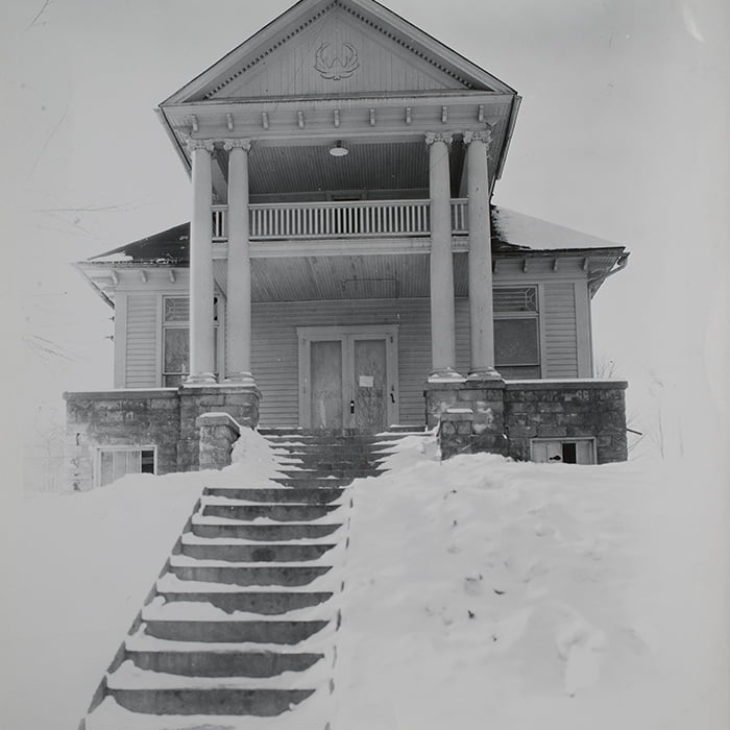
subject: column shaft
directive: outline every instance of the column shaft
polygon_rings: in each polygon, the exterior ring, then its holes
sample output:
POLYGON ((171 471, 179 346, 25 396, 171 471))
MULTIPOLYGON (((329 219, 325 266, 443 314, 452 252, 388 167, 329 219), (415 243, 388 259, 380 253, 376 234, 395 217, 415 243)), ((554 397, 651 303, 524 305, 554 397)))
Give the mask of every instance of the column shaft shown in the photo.
POLYGON ((229 149, 228 176, 228 213, 227 308, 226 312, 227 342, 226 352, 227 358, 226 377, 229 382, 253 384, 251 372, 251 282, 249 244, 249 197, 248 152, 251 144, 246 140, 230 140, 225 143, 225 148, 229 149))
POLYGON ((430 257, 430 285, 432 368, 430 379, 452 378, 461 379, 456 370, 454 282, 453 277, 453 257, 451 239, 449 148, 450 137, 438 133, 426 136, 429 147, 431 248, 430 257))
POLYGON ((469 379, 499 378, 495 368, 492 278, 491 231, 487 152, 489 138, 487 133, 467 133, 464 138, 467 145, 467 175, 469 242, 469 298, 471 342, 469 379))
POLYGON ((214 291, 212 253, 212 186, 211 155, 213 147, 211 142, 194 141, 191 145, 192 154, 193 214, 191 223, 190 244, 190 368, 189 383, 215 383, 214 344, 214 291))

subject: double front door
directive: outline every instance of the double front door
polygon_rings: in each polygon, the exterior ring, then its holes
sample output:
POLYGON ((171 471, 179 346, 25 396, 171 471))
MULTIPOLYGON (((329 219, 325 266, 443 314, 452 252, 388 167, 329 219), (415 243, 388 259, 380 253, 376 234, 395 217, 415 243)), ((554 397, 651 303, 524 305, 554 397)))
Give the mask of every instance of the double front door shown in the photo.
POLYGON ((397 387, 397 326, 392 325, 343 327, 313 327, 299 328, 300 424, 306 428, 333 431, 353 431, 361 433, 378 433, 397 421, 398 406, 397 387))

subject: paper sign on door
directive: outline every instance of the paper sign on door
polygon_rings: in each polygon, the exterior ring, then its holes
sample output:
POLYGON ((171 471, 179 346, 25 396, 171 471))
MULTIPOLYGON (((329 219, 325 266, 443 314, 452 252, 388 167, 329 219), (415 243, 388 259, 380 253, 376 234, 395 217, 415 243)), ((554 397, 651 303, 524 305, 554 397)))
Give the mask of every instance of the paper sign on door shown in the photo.
POLYGON ((366 388, 370 388, 374 387, 374 376, 370 375, 359 375, 359 387, 366 388))

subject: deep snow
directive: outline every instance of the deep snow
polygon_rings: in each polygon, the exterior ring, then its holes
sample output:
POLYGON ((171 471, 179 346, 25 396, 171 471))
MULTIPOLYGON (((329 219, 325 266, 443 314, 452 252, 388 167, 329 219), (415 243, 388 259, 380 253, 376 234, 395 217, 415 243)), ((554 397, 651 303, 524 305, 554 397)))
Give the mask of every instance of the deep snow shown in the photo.
MULTIPOLYGON (((730 719, 728 688, 726 496, 715 475, 690 464, 650 462, 590 467, 514 463, 492 455, 462 456, 440 464, 430 439, 408 437, 389 460, 389 475, 355 481, 348 494, 354 499, 347 551, 338 551, 345 588, 334 607, 342 609, 342 626, 336 637, 335 693, 322 691, 286 720, 287 727, 368 730, 495 727, 504 730, 611 728, 725 730, 730 719)), ((223 472, 131 478, 85 494, 41 496, 3 503, 3 603, 1 718, 13 730, 75 729, 95 688, 168 555, 204 484, 267 484, 276 464, 263 439, 251 433, 237 448, 238 463, 223 472)), ((241 723, 241 728, 283 727, 282 719, 241 723)))

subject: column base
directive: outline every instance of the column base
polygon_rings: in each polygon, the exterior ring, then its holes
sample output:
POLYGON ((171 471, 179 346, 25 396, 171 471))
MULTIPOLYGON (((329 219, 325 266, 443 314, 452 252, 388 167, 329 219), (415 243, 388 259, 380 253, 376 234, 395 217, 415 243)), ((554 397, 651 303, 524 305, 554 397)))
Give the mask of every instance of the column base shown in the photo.
POLYGON ((228 375, 225 380, 225 384, 247 386, 247 387, 251 386, 256 387, 256 382, 251 372, 242 371, 244 372, 233 373, 228 375))
POLYGON ((496 369, 490 366, 489 367, 481 368, 470 371, 467 377, 467 381, 479 381, 498 380, 502 380, 502 377, 496 369))
POLYGON ((201 373, 197 374, 192 374, 187 377, 183 384, 183 387, 191 386, 210 385, 216 385, 217 381, 213 373, 201 373))
POLYGON ((441 369, 435 370, 430 373, 427 380, 428 383, 453 383, 464 382, 466 378, 452 368, 443 368, 441 369))

